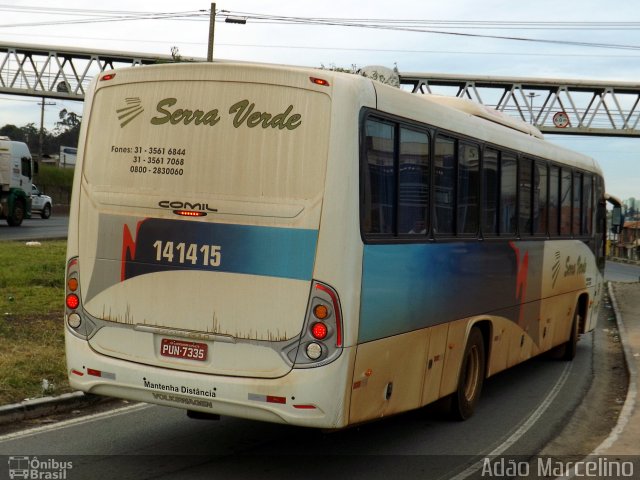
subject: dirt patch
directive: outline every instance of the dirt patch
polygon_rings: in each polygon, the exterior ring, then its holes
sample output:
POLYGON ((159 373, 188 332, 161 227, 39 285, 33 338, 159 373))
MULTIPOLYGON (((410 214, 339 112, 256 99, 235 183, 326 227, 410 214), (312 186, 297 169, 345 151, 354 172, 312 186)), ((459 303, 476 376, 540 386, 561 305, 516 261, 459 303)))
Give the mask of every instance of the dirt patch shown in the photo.
POLYGON ((593 338, 593 381, 582 402, 559 435, 544 448, 540 455, 561 458, 565 461, 572 459, 580 459, 592 452, 607 438, 616 424, 626 398, 628 378, 621 342, 611 302, 607 294, 603 303, 593 338))

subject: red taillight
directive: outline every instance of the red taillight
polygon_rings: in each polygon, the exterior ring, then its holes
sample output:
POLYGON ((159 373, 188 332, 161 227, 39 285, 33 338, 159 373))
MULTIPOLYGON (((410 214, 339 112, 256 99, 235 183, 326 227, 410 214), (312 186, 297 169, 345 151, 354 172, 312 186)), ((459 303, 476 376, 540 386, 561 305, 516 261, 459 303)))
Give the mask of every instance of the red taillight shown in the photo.
POLYGON ((311 82, 317 85, 324 86, 330 86, 329 82, 327 80, 315 77, 310 77, 311 82))
POLYGON ((117 75, 114 73, 110 74, 107 74, 103 75, 100 79, 100 81, 108 81, 113 79, 117 75))
POLYGON ((324 323, 318 322, 314 324, 313 325, 311 331, 313 337, 318 340, 322 340, 327 337, 328 332, 328 328, 327 327, 324 323))
POLYGON ((68 294, 66 298, 66 306, 70 309, 74 309, 78 308, 80 302, 79 301, 79 297, 75 294, 68 294))
POLYGON ((335 317, 336 344, 337 348, 342 346, 342 331, 341 333, 342 321, 340 311, 340 307, 337 296, 333 289, 319 283, 315 284, 315 288, 324 292, 330 296, 331 300, 335 317))

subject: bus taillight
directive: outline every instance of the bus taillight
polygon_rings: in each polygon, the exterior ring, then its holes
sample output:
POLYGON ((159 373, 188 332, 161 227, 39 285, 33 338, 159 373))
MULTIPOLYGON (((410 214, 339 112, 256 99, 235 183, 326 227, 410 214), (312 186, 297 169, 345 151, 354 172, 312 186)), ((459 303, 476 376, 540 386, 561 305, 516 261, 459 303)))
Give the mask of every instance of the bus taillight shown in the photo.
POLYGON ((80 301, 79 303, 79 298, 76 294, 72 293, 67 295, 66 300, 66 305, 68 309, 74 310, 78 308, 80 301))
POLYGON ((305 368, 314 367, 326 364, 334 360, 341 354, 343 341, 342 334, 343 328, 341 310, 338 294, 333 288, 323 283, 314 281, 312 285, 303 333, 299 343, 300 347, 294 351, 296 368, 305 368))
POLYGON ((326 338, 328 333, 328 329, 326 325, 324 323, 320 322, 316 322, 312 327, 311 332, 314 338, 318 340, 322 340, 326 338))
POLYGON ((68 261, 66 274, 65 309, 66 324, 75 335, 84 338, 88 338, 95 328, 95 324, 90 320, 87 314, 83 311, 80 291, 79 268, 79 262, 77 256, 68 261))
POLYGON ((337 294, 334 289, 326 285, 319 283, 315 283, 315 289, 323 292, 330 297, 334 316, 335 320, 336 342, 336 347, 342 347, 342 321, 340 307, 338 298, 337 294))

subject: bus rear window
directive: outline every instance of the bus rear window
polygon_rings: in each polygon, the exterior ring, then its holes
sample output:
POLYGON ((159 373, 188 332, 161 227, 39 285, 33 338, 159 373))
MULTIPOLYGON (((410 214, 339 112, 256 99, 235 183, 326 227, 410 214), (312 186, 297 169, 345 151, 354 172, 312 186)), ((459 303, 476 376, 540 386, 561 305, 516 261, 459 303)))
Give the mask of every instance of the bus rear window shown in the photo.
POLYGON ((96 94, 89 124, 87 146, 83 173, 90 184, 112 192, 138 192, 206 194, 234 198, 249 198, 257 201, 300 200, 314 198, 323 191, 328 139, 330 97, 320 93, 274 85, 192 81, 161 81, 136 83, 99 89, 96 94))

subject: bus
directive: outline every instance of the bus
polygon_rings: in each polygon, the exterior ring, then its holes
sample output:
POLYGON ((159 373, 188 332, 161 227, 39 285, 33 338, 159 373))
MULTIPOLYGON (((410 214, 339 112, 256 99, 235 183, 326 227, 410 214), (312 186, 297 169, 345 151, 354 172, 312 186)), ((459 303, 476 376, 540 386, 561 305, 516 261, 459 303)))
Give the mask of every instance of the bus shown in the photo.
POLYGON ((605 218, 604 185, 601 169, 592 159, 546 142, 536 128, 463 99, 414 94, 356 75, 316 69, 229 62, 149 66, 103 72, 92 85, 86 97, 71 205, 66 270, 65 332, 68 373, 72 387, 86 392, 184 409, 196 416, 221 415, 334 430, 425 406, 439 399, 449 399, 453 416, 464 420, 473 414, 486 378, 549 350, 570 361, 575 354, 579 335, 594 329, 603 286, 605 218))

